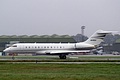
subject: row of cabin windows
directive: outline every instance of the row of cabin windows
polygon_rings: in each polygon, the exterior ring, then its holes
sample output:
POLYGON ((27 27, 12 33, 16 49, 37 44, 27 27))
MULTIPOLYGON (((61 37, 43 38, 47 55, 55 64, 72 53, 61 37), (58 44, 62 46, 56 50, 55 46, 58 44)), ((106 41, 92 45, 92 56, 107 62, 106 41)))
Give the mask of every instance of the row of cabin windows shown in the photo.
POLYGON ((56 49, 60 48, 58 49, 64 48, 64 46, 61 46, 57 47, 59 46, 55 47, 56 46, 52 47, 54 46, 45 46, 41 47, 37 46, 38 47, 34 46, 36 47, 31 46, 33 47, 27 46, 24 48, 31 48, 40 49, 44 49, 42 48, 46 49, 53 48, 58 48, 56 49))

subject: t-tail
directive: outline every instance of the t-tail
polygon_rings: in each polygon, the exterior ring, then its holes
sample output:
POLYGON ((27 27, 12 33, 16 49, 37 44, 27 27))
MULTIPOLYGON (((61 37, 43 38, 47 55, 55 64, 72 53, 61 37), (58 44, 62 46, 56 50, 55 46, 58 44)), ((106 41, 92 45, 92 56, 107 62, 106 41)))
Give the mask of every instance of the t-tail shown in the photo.
POLYGON ((82 43, 91 44, 97 46, 101 43, 107 34, 110 34, 116 31, 107 31, 99 30, 97 31, 88 39, 84 42, 82 43))

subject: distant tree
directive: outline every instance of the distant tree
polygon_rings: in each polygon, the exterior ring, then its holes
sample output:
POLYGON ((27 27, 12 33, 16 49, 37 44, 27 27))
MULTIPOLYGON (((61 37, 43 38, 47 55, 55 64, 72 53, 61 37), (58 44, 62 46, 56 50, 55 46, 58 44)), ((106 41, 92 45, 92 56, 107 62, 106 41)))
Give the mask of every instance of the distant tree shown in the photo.
POLYGON ((82 42, 88 39, 88 37, 81 34, 77 34, 76 36, 72 36, 75 41, 78 42, 82 42))
POLYGON ((118 43, 120 43, 120 35, 118 34, 114 35, 114 36, 116 40, 115 42, 118 43))
POLYGON ((116 42, 116 37, 113 35, 112 34, 108 34, 108 36, 107 34, 104 40, 104 43, 107 44, 112 44, 116 42))

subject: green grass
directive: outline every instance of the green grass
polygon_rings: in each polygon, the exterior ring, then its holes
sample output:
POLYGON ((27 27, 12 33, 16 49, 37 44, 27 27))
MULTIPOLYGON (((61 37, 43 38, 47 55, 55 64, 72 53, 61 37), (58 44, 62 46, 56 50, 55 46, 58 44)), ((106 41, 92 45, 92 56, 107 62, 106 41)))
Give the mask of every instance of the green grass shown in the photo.
POLYGON ((34 64, 30 63, 32 64, 18 63, 20 64, 16 63, 0 63, 0 80, 119 80, 120 78, 120 64, 34 64))

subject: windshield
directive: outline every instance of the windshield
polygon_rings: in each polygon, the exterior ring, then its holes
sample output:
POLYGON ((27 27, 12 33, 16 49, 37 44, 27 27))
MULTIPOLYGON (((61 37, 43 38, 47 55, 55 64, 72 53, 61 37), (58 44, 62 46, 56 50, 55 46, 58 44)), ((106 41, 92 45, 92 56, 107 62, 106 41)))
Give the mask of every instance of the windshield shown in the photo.
POLYGON ((17 45, 13 45, 10 47, 17 47, 17 45))

